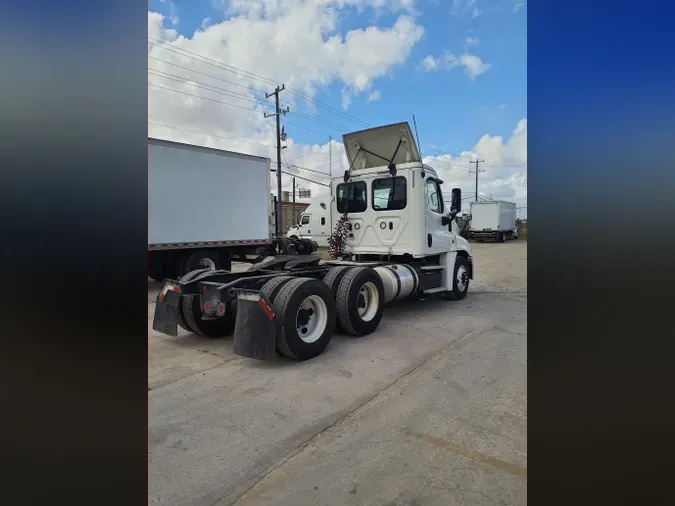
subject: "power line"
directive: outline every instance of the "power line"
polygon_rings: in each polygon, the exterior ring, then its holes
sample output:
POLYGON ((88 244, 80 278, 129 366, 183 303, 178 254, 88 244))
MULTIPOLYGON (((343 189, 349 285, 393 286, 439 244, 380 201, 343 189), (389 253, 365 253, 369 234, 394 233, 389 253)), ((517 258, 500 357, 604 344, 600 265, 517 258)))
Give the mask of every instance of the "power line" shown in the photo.
MULTIPOLYGON (((217 76, 196 70, 181 66, 171 62, 154 57, 149 55, 148 58, 170 65, 174 66, 181 69, 199 74, 237 86, 256 91, 260 93, 265 93, 265 90, 260 90, 251 86, 224 79, 217 76)), ((201 63, 207 63, 206 61, 201 63)))
POLYGON ((226 137, 204 132, 202 131, 189 130, 169 125, 166 125, 148 121, 148 123, 154 126, 166 128, 191 133, 202 135, 209 136, 221 139, 247 143, 261 145, 269 148, 276 147, 275 145, 267 144, 253 141, 249 141, 242 139, 226 137))
POLYGON ((295 95, 300 97, 309 102, 324 108, 335 114, 340 116, 348 120, 353 122, 358 123, 366 127, 372 126, 353 116, 347 114, 323 103, 318 100, 311 97, 298 90, 289 87, 289 90, 295 95))
POLYGON ((253 79, 258 80, 267 84, 278 85, 282 83, 259 75, 249 71, 244 70, 211 58, 190 51, 183 48, 180 48, 171 43, 154 38, 149 36, 148 38, 163 45, 157 47, 174 52, 178 52, 177 51, 169 49, 165 46, 169 46, 182 52, 184 52, 214 63, 234 73, 253 79))
POLYGON ((330 187, 330 184, 310 179, 300 175, 291 173, 290 172, 286 172, 287 175, 309 182, 322 186, 326 187, 330 187))
MULTIPOLYGON (((187 58, 191 57, 181 53, 186 53, 193 55, 192 59, 206 63, 248 78, 257 80, 266 84, 280 85, 280 82, 240 68, 222 62, 176 46, 167 42, 149 36, 148 38, 162 45, 157 47, 173 52, 187 58), (194 56, 201 58, 204 60, 197 60, 194 56), (175 49, 171 49, 165 46, 169 46, 175 49)), ((288 87, 288 90, 294 95, 307 101, 323 108, 346 119, 363 125, 369 127, 370 125, 358 119, 319 101, 294 88, 288 87)))
MULTIPOLYGON (((327 176, 331 177, 330 176, 330 174, 326 172, 319 171, 295 165, 289 165, 287 161, 286 161, 285 166, 288 168, 292 168, 299 169, 327 176)), ((284 154, 284 160, 286 160, 285 156, 284 154)))
MULTIPOLYGON (((320 117, 294 105, 298 110, 291 113, 303 118, 313 120, 331 128, 335 128, 341 130, 348 130, 348 128, 320 117)), ((214 75, 187 68, 155 57, 150 56, 148 57, 166 64, 172 65, 184 70, 202 75, 234 85, 253 90, 261 93, 265 93, 264 91, 215 76, 214 75)), ((185 79, 189 79, 189 78, 172 74, 156 69, 150 68, 149 70, 156 72, 163 72, 178 78, 185 79)), ((236 92, 216 87, 221 90, 226 94, 231 93, 236 94, 236 92)), ((265 100, 259 99, 260 101, 273 105, 272 102, 265 100)), ((199 83, 208 86, 214 86, 207 83, 199 83)), ((281 104, 286 106, 289 104, 281 104)), ((245 94, 237 94, 241 95, 245 94)))
MULTIPOLYGON (((328 184, 300 176, 298 174, 294 174, 289 172, 286 173, 293 176, 293 177, 297 177, 299 179, 314 183, 323 186, 330 187, 330 184, 328 184)), ((285 156, 286 155, 282 153, 285 162, 285 166, 288 168, 290 167, 285 156)), ((319 172, 317 171, 313 171, 309 169, 303 168, 301 169, 307 170, 311 172, 319 172)), ((298 168, 302 168, 300 167, 295 167, 298 168)), ((321 173, 324 174, 326 173, 321 173)))
POLYGON ((270 102, 265 100, 261 101, 254 99, 249 96, 231 91, 212 85, 191 80, 177 75, 155 70, 156 69, 148 69, 152 74, 162 78, 171 80, 175 82, 179 82, 200 88, 217 93, 218 93, 238 99, 258 104, 264 107, 274 105, 270 102))
POLYGON ((348 128, 324 119, 312 114, 305 111, 300 110, 301 112, 294 111, 290 114, 295 114, 301 117, 319 122, 328 127, 346 131, 348 128))
POLYGON ((149 82, 147 83, 154 87, 159 88, 194 97, 226 105, 244 110, 255 112, 259 113, 264 111, 252 109, 221 101, 205 97, 200 96, 166 87, 162 86, 149 82))
POLYGON ((308 127, 291 122, 287 120, 284 120, 286 124, 289 124, 299 128, 307 130, 318 134, 325 135, 331 135, 328 133, 312 129, 308 127))

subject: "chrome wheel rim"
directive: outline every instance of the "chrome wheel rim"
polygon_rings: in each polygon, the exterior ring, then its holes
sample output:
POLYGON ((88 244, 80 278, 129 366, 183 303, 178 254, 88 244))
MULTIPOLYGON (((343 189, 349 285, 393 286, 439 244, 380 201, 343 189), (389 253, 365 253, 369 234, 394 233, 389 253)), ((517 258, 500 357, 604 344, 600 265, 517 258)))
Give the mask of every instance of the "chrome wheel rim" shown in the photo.
POLYGON ((379 307, 380 297, 376 285, 372 282, 365 282, 359 290, 357 304, 357 311, 360 317, 364 321, 369 321, 373 319, 377 313, 379 307))
POLYGON ((311 295, 303 300, 296 314, 296 327, 298 335, 303 342, 310 344, 316 342, 322 335, 326 327, 328 319, 327 316, 327 308, 326 304, 322 298, 316 295, 311 295))
POLYGON ((459 291, 462 292, 466 290, 468 286, 468 273, 466 268, 464 265, 460 265, 457 270, 456 281, 456 286, 459 291))

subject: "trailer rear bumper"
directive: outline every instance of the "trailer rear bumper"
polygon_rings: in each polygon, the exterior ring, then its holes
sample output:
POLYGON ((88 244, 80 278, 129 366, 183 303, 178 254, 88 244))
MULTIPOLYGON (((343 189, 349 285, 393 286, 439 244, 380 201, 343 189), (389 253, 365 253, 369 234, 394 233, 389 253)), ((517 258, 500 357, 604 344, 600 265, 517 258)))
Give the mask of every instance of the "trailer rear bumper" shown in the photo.
POLYGON ((245 357, 260 360, 268 360, 276 357, 276 323, 275 316, 268 302, 263 299, 258 292, 238 290, 237 299, 237 313, 234 334, 233 353, 245 357))

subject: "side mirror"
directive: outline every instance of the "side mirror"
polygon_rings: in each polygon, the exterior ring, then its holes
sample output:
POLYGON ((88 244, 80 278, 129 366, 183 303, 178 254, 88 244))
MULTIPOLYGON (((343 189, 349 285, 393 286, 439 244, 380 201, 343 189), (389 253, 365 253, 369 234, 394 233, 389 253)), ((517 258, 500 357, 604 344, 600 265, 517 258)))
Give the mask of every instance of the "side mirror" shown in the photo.
POLYGON ((446 215, 442 216, 442 226, 447 226, 451 224, 452 220, 453 219, 449 216, 446 215))
POLYGON ((453 188, 452 190, 451 207, 451 211, 450 211, 452 215, 458 215, 461 211, 461 201, 462 203, 461 188, 453 188))

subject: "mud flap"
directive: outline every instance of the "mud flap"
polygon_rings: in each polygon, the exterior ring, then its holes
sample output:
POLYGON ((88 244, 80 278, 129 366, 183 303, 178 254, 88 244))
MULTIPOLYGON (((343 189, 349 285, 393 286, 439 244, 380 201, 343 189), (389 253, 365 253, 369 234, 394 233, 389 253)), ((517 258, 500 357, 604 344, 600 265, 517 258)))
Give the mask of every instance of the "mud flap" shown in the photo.
POLYGON ((268 360, 276 357, 276 323, 270 306, 263 300, 257 292, 248 292, 240 291, 237 296, 237 310, 233 346, 233 352, 238 355, 259 360, 268 360))
POLYGON ((156 300, 156 304, 153 322, 153 329, 164 334, 172 336, 177 336, 178 308, 180 301, 179 290, 177 285, 166 283, 158 295, 156 300))

